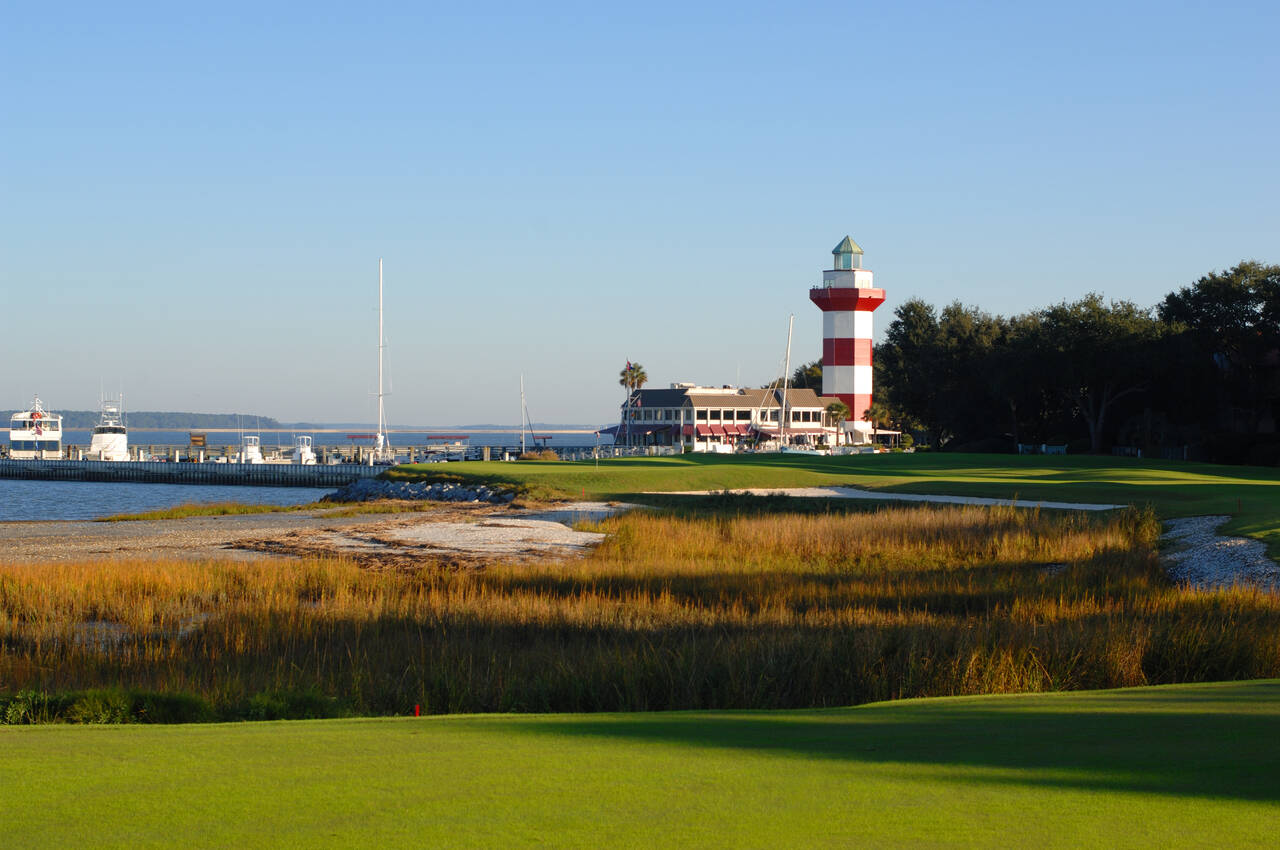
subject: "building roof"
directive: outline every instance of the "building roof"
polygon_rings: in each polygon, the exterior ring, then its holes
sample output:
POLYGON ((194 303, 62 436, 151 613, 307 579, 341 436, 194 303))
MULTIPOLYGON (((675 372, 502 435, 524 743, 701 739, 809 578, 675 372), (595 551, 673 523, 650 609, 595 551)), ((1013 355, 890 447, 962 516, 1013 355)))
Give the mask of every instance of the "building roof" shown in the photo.
POLYGON ((656 388, 652 389, 640 389, 634 394, 641 402, 642 407, 677 407, 683 404, 688 390, 680 389, 656 388))
MULTIPOLYGON (((687 402, 696 407, 742 408, 777 407, 781 390, 742 388, 732 392, 719 391, 711 392, 706 388, 694 388, 638 390, 640 407, 679 407, 687 402)), ((826 403, 810 388, 799 389, 790 388, 787 392, 788 405, 798 408, 824 408, 826 403)))
POLYGON ((844 253, 849 253, 864 254, 863 250, 847 234, 842 241, 831 251, 836 255, 844 253))

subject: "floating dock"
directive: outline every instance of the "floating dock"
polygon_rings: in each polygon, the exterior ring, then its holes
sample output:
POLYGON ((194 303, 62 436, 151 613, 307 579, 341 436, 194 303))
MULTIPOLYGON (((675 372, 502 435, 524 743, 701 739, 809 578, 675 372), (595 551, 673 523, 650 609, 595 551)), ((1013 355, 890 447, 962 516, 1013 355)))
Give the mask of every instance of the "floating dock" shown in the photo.
POLYGON ((254 464, 203 462, 52 460, 24 460, 0 459, 0 478, 9 479, 116 482, 294 487, 341 487, 358 479, 376 477, 388 467, 346 463, 340 464, 293 465, 268 463, 254 464))

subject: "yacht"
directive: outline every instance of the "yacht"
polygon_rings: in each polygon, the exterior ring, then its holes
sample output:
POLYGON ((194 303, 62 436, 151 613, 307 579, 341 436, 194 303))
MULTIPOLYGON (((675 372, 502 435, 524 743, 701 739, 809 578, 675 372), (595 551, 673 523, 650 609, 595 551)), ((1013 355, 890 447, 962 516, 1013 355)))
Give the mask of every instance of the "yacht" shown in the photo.
POLYGON ((312 446, 312 437, 305 435, 295 437, 295 446, 292 460, 294 464, 305 465, 315 465, 317 462, 317 457, 312 446))
POLYGON ((45 460, 60 459, 62 455, 62 416, 45 410, 40 399, 36 396, 29 410, 16 413, 11 416, 9 456, 14 459, 32 459, 45 460))
POLYGON ((315 465, 318 461, 312 445, 312 437, 308 435, 295 436, 294 445, 280 450, 278 454, 266 458, 266 463, 300 465, 315 465))
POLYGON ((265 462, 260 443, 260 437, 256 435, 245 435, 243 439, 240 463, 249 464, 262 464, 265 462))
POLYGON ((129 461, 127 429, 124 423, 123 403, 121 399, 102 399, 100 421, 92 430, 90 445, 85 457, 90 460, 113 461, 129 461))

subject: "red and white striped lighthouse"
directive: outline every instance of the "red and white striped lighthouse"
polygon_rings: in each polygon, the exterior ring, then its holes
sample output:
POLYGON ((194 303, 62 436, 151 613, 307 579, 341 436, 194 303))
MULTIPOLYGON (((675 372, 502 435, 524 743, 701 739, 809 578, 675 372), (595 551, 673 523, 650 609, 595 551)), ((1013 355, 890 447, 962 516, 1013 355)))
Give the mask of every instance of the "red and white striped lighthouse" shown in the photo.
POLYGON ((847 235, 832 252, 835 258, 832 269, 824 271, 822 285, 810 289, 810 298, 823 312, 822 396, 838 398, 847 405, 854 423, 862 420, 872 401, 872 312, 885 301, 885 291, 873 287, 873 272, 861 267, 862 249, 847 235))

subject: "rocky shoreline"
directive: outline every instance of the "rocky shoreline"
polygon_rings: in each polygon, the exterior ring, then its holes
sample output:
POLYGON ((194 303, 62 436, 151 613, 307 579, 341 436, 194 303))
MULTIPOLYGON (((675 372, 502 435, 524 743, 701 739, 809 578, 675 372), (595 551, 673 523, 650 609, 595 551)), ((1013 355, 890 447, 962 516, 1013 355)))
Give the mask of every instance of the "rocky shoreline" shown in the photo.
POLYGON ((428 483, 424 482, 396 482, 377 479, 359 479, 323 497, 320 501, 328 503, 343 503, 375 501, 381 499, 420 501, 461 502, 470 503, 475 502, 502 505, 511 503, 515 497, 514 492, 492 488, 482 484, 473 485, 445 482, 428 483))
POLYGON ((1260 541, 1239 537, 1229 537, 1218 534, 1218 528, 1231 518, 1227 516, 1202 516, 1167 520, 1162 538, 1169 546, 1162 557, 1167 572, 1172 579, 1199 589, 1217 589, 1240 585, 1252 585, 1268 591, 1280 591, 1280 566, 1268 557, 1265 546, 1260 541))

